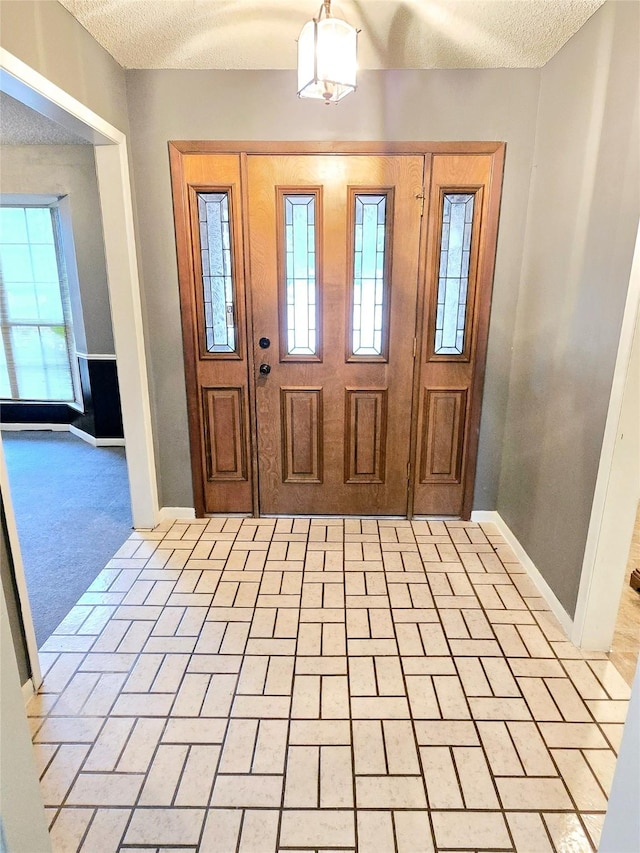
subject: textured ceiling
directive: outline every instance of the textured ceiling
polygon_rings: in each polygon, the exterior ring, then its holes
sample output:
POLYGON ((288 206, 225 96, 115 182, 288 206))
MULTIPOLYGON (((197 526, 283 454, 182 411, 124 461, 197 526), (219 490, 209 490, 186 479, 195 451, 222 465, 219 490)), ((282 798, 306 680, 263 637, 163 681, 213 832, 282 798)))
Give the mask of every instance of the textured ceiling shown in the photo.
POLYGON ((4 93, 0 92, 0 145, 79 144, 88 144, 86 140, 65 129, 52 120, 44 116, 4 93))
MULTIPOLYGON (((542 67, 602 4, 605 0, 334 0, 333 12, 361 29, 359 45, 359 67, 366 69, 542 67)), ((59 0, 124 68, 243 69, 293 69, 296 62, 296 39, 304 22, 317 14, 321 0, 104 0, 59 0)))

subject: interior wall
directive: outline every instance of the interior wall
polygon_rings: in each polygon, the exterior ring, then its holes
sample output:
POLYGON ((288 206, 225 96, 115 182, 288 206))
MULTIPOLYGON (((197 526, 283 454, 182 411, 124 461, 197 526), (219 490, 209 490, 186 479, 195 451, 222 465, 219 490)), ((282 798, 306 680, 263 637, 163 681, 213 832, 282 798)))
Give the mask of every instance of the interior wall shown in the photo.
MULTIPOLYGON (((75 339, 79 351, 100 354, 114 354, 114 348, 104 249, 104 242, 93 145, 25 145, 21 146, 4 146, 2 150, 2 168, 0 172, 0 192, 18 194, 68 195, 79 283, 82 324, 74 323, 77 332, 85 331, 75 339)), ((79 316, 75 310, 74 321, 79 316)))
POLYGON ((542 70, 537 132, 522 275, 513 344, 513 353, 498 502, 498 510, 570 615, 574 614, 633 253, 640 203, 640 186, 638 116, 640 70, 637 43, 640 9, 637 3, 607 2, 542 70))
POLYGON ((62 5, 54 0, 3 0, 0 4, 0 40, 1 46, 81 102, 111 124, 126 133, 128 128, 126 89, 124 71, 108 52, 102 48, 62 5))
POLYGON ((167 141, 190 139, 208 140, 419 141, 491 140, 507 142, 506 163, 477 474, 475 509, 495 509, 507 395, 511 339, 516 307, 535 128, 539 78, 539 70, 362 72, 357 93, 335 107, 297 99, 294 72, 127 71, 133 167, 136 189, 142 275, 146 307, 157 442, 161 506, 193 506, 173 219, 167 141))

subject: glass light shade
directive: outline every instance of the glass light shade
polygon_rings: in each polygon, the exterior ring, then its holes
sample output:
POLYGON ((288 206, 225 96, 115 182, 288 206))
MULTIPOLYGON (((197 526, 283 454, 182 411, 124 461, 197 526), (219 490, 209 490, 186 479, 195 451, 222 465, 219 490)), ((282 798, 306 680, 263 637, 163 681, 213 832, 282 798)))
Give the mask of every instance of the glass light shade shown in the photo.
POLYGON ((298 95, 302 98, 315 98, 330 102, 337 102, 356 88, 357 57, 357 30, 342 19, 330 17, 310 21, 305 24, 298 39, 298 95))

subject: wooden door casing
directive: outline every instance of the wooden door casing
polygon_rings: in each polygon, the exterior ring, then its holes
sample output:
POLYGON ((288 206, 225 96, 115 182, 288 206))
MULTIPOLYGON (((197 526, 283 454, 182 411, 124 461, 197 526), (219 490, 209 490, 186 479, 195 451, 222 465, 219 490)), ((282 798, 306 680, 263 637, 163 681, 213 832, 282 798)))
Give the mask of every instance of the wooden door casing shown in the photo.
MULTIPOLYGON (((277 419, 298 440, 285 442, 290 453, 283 455, 281 434, 272 441, 282 479, 300 494, 321 484, 327 463, 342 470, 341 491, 366 486, 370 493, 366 500, 327 506, 307 498, 279 511, 290 513, 385 515, 384 503, 372 491, 384 477, 390 455, 398 456, 398 442, 392 435, 400 415, 410 420, 410 480, 403 482, 404 506, 397 514, 470 516, 472 502, 505 145, 501 143, 266 143, 171 142, 170 149, 195 508, 198 516, 220 512, 269 513, 258 501, 258 463, 262 453, 257 442, 261 387, 253 350, 261 333, 252 324, 252 298, 260 302, 259 255, 250 245, 246 221, 252 190, 248 184, 249 162, 254 155, 323 157, 334 161, 334 170, 344 156, 361 158, 412 154, 426 164, 424 183, 414 194, 425 197, 418 257, 418 306, 405 300, 401 336, 418 354, 403 352, 403 363, 413 364, 413 384, 408 393, 409 409, 398 409, 390 398, 389 369, 373 364, 377 374, 362 374, 344 385, 341 398, 327 391, 312 363, 297 365, 299 373, 292 382, 283 373, 277 419), (472 191, 481 202, 476 243, 475 302, 469 308, 468 360, 433 358, 431 337, 438 263, 442 192, 472 191), (238 345, 235 357, 202 357, 201 300, 202 284, 194 200, 196 192, 229 188, 232 206, 238 345), (337 422, 343 422, 341 446, 321 439, 336 432, 337 422), (433 179, 429 179, 429 162, 434 162, 433 179)), ((342 346, 342 366, 348 365, 344 317, 328 326, 322 348, 342 346)), ((360 187, 392 186, 393 181, 376 180, 369 169, 360 187)), ((269 358, 280 359, 275 335, 269 358)), ((339 252, 342 258, 351 251, 347 238, 339 252)), ((392 303, 399 293, 394 280, 392 303)), ((329 275, 329 292, 337 290, 329 275)))

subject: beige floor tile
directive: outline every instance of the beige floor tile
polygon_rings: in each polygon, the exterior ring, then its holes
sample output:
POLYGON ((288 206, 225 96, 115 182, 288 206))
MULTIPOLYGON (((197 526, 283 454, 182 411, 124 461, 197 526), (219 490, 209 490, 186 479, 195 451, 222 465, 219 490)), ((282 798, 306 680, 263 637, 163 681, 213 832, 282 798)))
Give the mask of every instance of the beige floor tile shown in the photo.
POLYGON ((246 773, 250 772, 258 729, 259 721, 255 720, 234 719, 230 721, 226 735, 220 761, 219 772, 233 774, 246 773))
POLYGON ((556 771, 546 746, 535 724, 531 722, 522 722, 512 721, 507 724, 509 732, 514 743, 521 763, 527 776, 556 776, 556 771))
POLYGON ((482 850, 511 849, 511 843, 503 814, 499 812, 449 812, 433 811, 432 816, 436 842, 439 847, 475 850, 482 850))
POLYGON ((98 809, 84 840, 81 849, 82 853, 104 853, 108 850, 118 850, 120 842, 124 833, 130 814, 129 809, 98 809))
POLYGON ((319 804, 320 772, 320 746, 293 746, 288 749, 284 803, 285 808, 317 808, 319 804))
POLYGON ((429 676, 418 676, 406 676, 406 686, 412 717, 417 720, 430 719, 439 719, 441 716, 440 708, 434 687, 432 678, 429 676))
POLYGON ((546 813, 543 817, 556 850, 560 853, 573 853, 573 851, 591 851, 591 846, 578 817, 575 813, 546 813))
POLYGON ((62 808, 59 813, 50 831, 50 837, 52 848, 57 853, 77 853, 81 842, 94 813, 94 809, 62 808))
POLYGON ((475 720, 526 720, 531 719, 531 714, 528 707, 522 699, 512 698, 478 698, 472 697, 468 699, 472 715, 475 720))
POLYGON ((354 720, 359 719, 408 719, 410 715, 409 710, 409 705, 405 697, 353 697, 351 701, 351 715, 354 720))
POLYGON ((357 814, 358 840, 358 853, 395 853, 396 849, 394 834, 393 817, 391 811, 374 811, 370 812, 360 811, 357 814))
POLYGON ((588 749, 583 751, 583 754, 605 793, 608 797, 610 791, 616 764, 616 756, 613 751, 605 750, 592 750, 588 749))
POLYGON ((570 748, 606 748, 608 745, 598 726, 593 723, 549 723, 543 722, 538 725, 547 747, 570 748))
POLYGON ((493 780, 485 759, 483 751, 480 747, 454 747, 452 751, 454 757, 466 809, 495 809, 499 807, 498 800, 493 784, 493 780))
POLYGON ((523 853, 530 851, 537 853, 555 853, 549 838, 541 814, 533 812, 515 812, 506 814, 507 821, 514 841, 516 852, 523 853))
POLYGON ((496 783, 504 810, 564 810, 574 808, 563 784, 560 779, 534 778, 502 778, 498 777, 496 783))
POLYGON ((595 849, 599 849, 601 835, 605 818, 604 813, 596 814, 582 813, 580 816, 595 849))
POLYGON ((348 721, 317 720, 291 720, 289 739, 289 745, 349 745, 351 741, 350 726, 348 721))
POLYGON ((131 806, 135 803, 144 779, 143 775, 133 774, 120 774, 80 773, 65 801, 70 805, 115 806, 131 806))
POLYGON ((281 819, 280 844, 284 847, 311 847, 332 845, 342 847, 355 846, 355 816, 353 811, 335 810, 319 810, 284 810, 281 819))
POLYGON ((420 751, 429 804, 430 809, 460 809, 464 807, 460 788, 451 751, 448 747, 422 747, 420 751))
POLYGON ((288 731, 288 720, 261 720, 259 723, 258 736, 251 769, 254 774, 282 774, 284 769, 288 731))
POLYGON ((85 744, 62 744, 57 751, 41 780, 41 789, 44 805, 58 806, 62 804, 90 747, 85 744))
POLYGON ((564 750, 558 749, 551 752, 560 773, 578 809, 582 811, 606 811, 607 800, 589 765, 579 750, 564 750))
POLYGON ((426 799, 423 781, 421 777, 387 777, 364 776, 356 778, 356 803, 358 808, 394 809, 399 808, 426 808, 426 799))
POLYGON ((229 853, 229 851, 236 851, 240 833, 240 829, 243 818, 243 810, 231 809, 212 809, 207 812, 206 821, 200 846, 201 853, 229 853))
POLYGON ((115 768, 118 772, 129 773, 146 773, 164 728, 165 722, 161 719, 139 718, 135 724, 125 747, 115 768))
POLYGON ((281 803, 283 782, 283 776, 267 776, 225 775, 219 774, 215 781, 211 803, 213 807, 259 808, 272 807, 279 807, 281 803))
POLYGON ((355 774, 373 774, 382 775, 388 772, 387 768, 382 725, 382 720, 354 720, 352 724, 353 734, 353 744, 355 768, 355 774))
POLYGON ((506 775, 511 776, 524 775, 524 770, 506 723, 501 721, 482 721, 477 724, 481 740, 492 772, 494 776, 506 775))
POLYGON ((205 809, 191 809, 175 808, 138 808, 134 810, 130 823, 125 835, 124 841, 128 844, 186 845, 198 843, 205 815, 205 809))
POLYGON ((443 720, 441 721, 416 721, 415 726, 417 743, 422 746, 455 745, 475 745, 479 743, 475 725, 471 722, 452 720, 443 720))
POLYGON ((344 746, 321 746, 320 751, 320 808, 348 808, 353 807, 353 772, 351 752, 351 748, 344 746))
POLYGON ((620 700, 619 701, 609 700, 587 700, 586 704, 594 719, 600 723, 624 723, 626 719, 628 707, 628 702, 620 700))
POLYGON ((115 768, 124 747, 130 735, 136 718, 108 718, 103 728, 91 749, 84 765, 85 771, 113 771, 115 768))
POLYGON ((417 750, 411 722, 403 720, 383 720, 382 725, 389 773, 400 775, 416 775, 420 773, 417 750))
POLYGON ((397 845, 397 853, 430 853, 434 850, 431 827, 428 813, 424 811, 395 811, 394 817, 397 845))
POLYGON ((145 780, 139 800, 139 806, 167 806, 172 804, 188 752, 188 745, 161 745, 158 749, 145 780))
POLYGON ((265 851, 275 851, 277 840, 279 815, 277 811, 260 809, 262 810, 245 810, 238 853, 265 853, 265 851))
POLYGON ((162 741, 166 743, 185 743, 189 744, 200 743, 222 743, 226 726, 226 721, 222 719, 206 719, 187 718, 183 719, 169 719, 162 735, 162 741))
POLYGON ((175 799, 175 805, 179 807, 184 806, 206 806, 209 802, 212 786, 220 752, 220 747, 216 745, 194 745, 190 749, 175 799))

